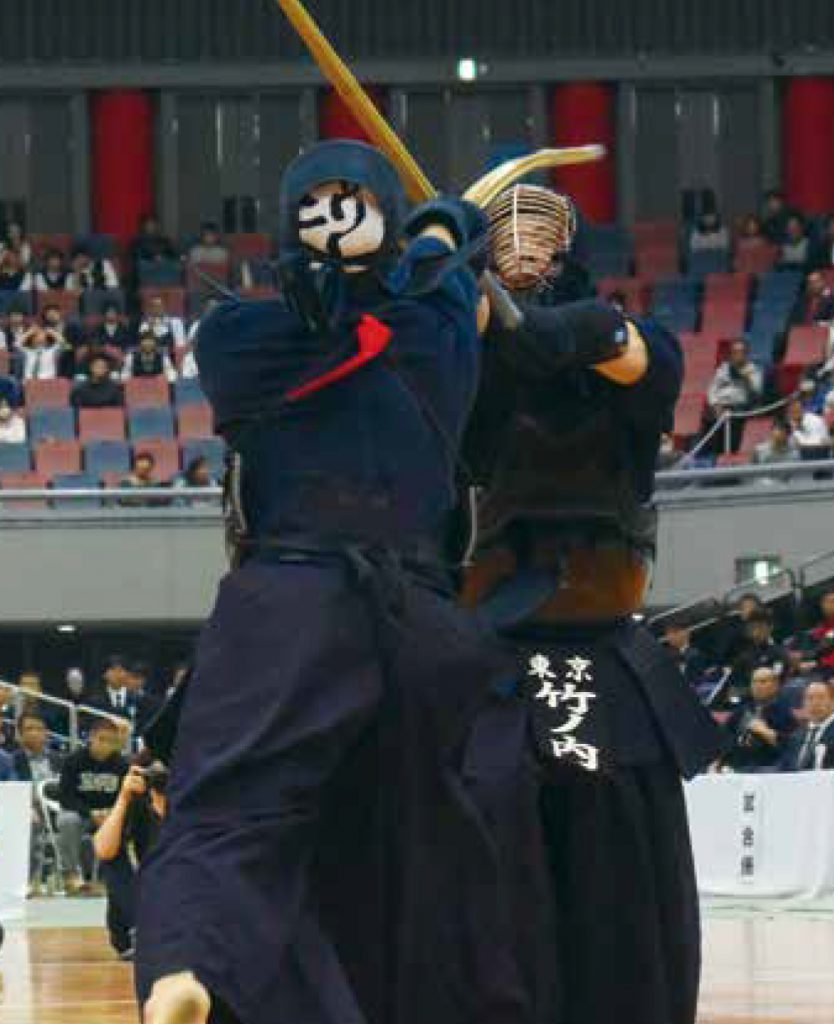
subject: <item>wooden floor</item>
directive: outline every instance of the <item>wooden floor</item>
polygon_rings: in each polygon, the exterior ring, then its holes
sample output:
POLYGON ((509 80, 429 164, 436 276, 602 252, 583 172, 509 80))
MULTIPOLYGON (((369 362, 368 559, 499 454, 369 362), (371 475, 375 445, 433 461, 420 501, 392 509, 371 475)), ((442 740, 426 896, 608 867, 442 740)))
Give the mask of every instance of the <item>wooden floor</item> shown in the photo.
MULTIPOLYGON (((702 1010, 698 1024, 834 1024, 834 915, 811 918, 782 912, 778 917, 709 918, 705 924, 705 962, 702 1010)), ((11 930, 0 956, 0 1021, 4 1024, 137 1024, 138 1018, 132 1000, 130 968, 115 961, 102 930, 89 928, 59 929, 11 930)), ((640 1024, 635 1020, 610 1024, 640 1024)))

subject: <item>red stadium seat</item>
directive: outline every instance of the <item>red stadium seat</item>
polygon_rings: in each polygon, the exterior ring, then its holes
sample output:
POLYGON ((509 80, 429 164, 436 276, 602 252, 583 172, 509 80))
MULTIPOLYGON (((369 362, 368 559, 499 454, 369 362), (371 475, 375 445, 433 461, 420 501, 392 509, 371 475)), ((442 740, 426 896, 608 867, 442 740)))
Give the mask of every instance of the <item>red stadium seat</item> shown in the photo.
POLYGON ((181 287, 142 287, 140 294, 143 313, 147 313, 151 299, 162 298, 167 314, 171 316, 185 317, 186 307, 186 290, 181 287))
POLYGON ((679 227, 674 220, 663 221, 646 221, 635 224, 632 229, 632 233, 636 247, 641 247, 645 245, 670 245, 677 248, 679 227))
POLYGON ((752 274, 760 274, 771 270, 775 265, 778 259, 779 252, 778 248, 762 239, 739 239, 736 244, 735 257, 734 261, 736 271, 752 274))
POLYGON ((32 293, 37 296, 38 310, 42 311, 50 306, 57 306, 65 318, 71 318, 78 317, 80 312, 80 293, 75 291, 59 290, 32 293))
POLYGON ((704 293, 705 305, 713 301, 733 299, 746 304, 750 293, 752 277, 749 273, 715 273, 706 275, 704 282, 704 293))
MULTIPOLYGON (((5 474, 0 475, 0 488, 7 490, 36 490, 45 489, 48 485, 48 478, 41 473, 33 472, 5 474)), ((47 504, 45 500, 32 499, 34 500, 18 500, 6 502, 6 511, 12 511, 19 509, 47 509, 47 504)))
POLYGON ((635 263, 637 275, 655 279, 655 278, 675 276, 679 269, 679 257, 677 244, 660 243, 638 247, 635 251, 635 263))
POLYGON ((702 329, 715 335, 726 338, 736 338, 743 335, 747 316, 747 305, 745 300, 726 299, 722 298, 705 302, 702 312, 702 329))
POLYGON ((154 475, 158 482, 168 483, 180 473, 180 449, 177 441, 155 440, 141 441, 134 445, 134 459, 139 452, 148 452, 152 454, 156 463, 154 475))
POLYGON ((227 241, 233 257, 239 261, 251 259, 266 260, 270 258, 272 245, 270 235, 261 233, 238 233, 227 236, 227 241))
POLYGON ((678 336, 687 363, 691 360, 705 363, 709 361, 714 369, 719 363, 720 337, 710 332, 681 332, 678 336))
POLYGON ((214 427, 212 414, 210 406, 205 403, 181 406, 178 411, 178 437, 183 440, 211 438, 214 434, 214 427))
POLYGON ((81 445, 76 441, 55 441, 39 444, 35 452, 35 466, 37 473, 49 479, 56 475, 81 473, 81 445))
POLYGON ((650 288, 650 283, 645 279, 638 277, 608 277, 598 280, 598 293, 604 298, 608 298, 613 292, 622 292, 626 299, 626 307, 628 312, 635 315, 645 315, 648 309, 648 303, 650 288))
POLYGON ((79 414, 79 439, 83 442, 98 440, 125 440, 125 418, 124 411, 120 408, 105 408, 103 409, 80 409, 79 414))
POLYGON ((70 382, 62 377, 51 380, 31 380, 26 382, 24 386, 26 404, 28 409, 41 408, 59 408, 66 407, 69 403, 71 388, 70 382))
POLYGON ((782 394, 789 394, 794 391, 804 370, 825 360, 829 334, 828 326, 817 324, 809 324, 794 327, 790 330, 785 356, 777 372, 779 386, 782 394))
POLYGON ((128 409, 168 406, 170 402, 170 385, 164 376, 137 378, 128 379, 125 383, 125 404, 128 409))
POLYGON ((40 259, 51 249, 57 249, 67 256, 71 253, 73 245, 73 236, 69 234, 34 234, 29 236, 29 240, 35 255, 40 259))
POLYGON ((745 454, 752 455, 758 445, 767 441, 770 437, 772 429, 772 419, 768 417, 763 418, 751 419, 745 423, 740 451, 745 454))
POLYGON ((704 396, 708 391, 715 372, 715 364, 707 352, 708 358, 687 359, 685 365, 685 372, 682 392, 684 396, 697 395, 704 396))
POLYGON ((677 406, 675 420, 674 435, 676 444, 681 445, 697 434, 701 428, 706 401, 704 395, 688 395, 681 398, 677 406))

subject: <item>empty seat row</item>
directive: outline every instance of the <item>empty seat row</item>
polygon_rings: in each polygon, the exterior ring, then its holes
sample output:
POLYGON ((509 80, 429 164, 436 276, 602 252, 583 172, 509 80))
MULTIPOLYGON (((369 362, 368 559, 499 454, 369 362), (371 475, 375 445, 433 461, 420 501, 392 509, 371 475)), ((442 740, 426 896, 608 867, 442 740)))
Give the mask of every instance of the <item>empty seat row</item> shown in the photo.
POLYGON ((77 415, 72 408, 37 408, 30 411, 28 419, 30 441, 35 444, 50 440, 71 440, 77 437, 82 441, 99 439, 122 440, 127 436, 134 441, 147 439, 200 438, 213 436, 213 425, 210 407, 205 403, 179 407, 176 418, 172 407, 152 407, 130 410, 126 416, 123 409, 80 409, 77 415))
POLYGON ((187 467, 195 458, 204 457, 208 460, 213 476, 218 479, 222 476, 225 456, 225 445, 221 439, 208 437, 188 440, 179 443, 172 440, 147 440, 132 446, 123 441, 93 441, 83 445, 77 441, 59 441, 43 443, 30 450, 27 445, 0 445, 0 474, 25 474, 33 471, 50 480, 56 476, 85 472, 101 478, 109 474, 129 474, 136 454, 149 452, 155 457, 157 475, 168 479, 187 467))

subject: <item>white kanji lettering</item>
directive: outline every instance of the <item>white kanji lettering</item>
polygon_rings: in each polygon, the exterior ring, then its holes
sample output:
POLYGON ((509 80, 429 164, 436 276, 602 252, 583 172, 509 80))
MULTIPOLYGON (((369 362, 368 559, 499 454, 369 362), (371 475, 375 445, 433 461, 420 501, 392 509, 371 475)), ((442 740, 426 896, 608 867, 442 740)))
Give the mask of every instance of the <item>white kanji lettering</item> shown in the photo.
POLYGON ((553 754, 556 759, 562 760, 566 759, 575 760, 584 769, 591 772, 597 771, 599 767, 599 749, 589 744, 578 743, 574 736, 569 736, 564 739, 551 741, 553 754))
POLYGON ((570 716, 567 722, 560 726, 551 728, 552 734, 566 734, 574 732, 583 722, 585 715, 574 711, 570 713, 570 716))
POLYGON ((589 659, 576 655, 567 659, 565 663, 568 667, 567 678, 571 682, 579 684, 594 681, 590 671, 593 662, 589 659))
POLYGON ((548 657, 537 653, 530 658, 529 667, 529 673, 530 675, 543 681, 549 679, 555 679, 556 675, 550 670, 551 663, 548 657))

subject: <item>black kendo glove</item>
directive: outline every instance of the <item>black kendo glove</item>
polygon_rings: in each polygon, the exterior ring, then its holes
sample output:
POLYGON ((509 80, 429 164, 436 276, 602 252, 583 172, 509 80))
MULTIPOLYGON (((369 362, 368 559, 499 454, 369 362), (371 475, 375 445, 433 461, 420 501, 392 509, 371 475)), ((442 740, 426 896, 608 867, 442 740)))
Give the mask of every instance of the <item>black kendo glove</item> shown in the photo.
POLYGON ((522 303, 523 320, 521 326, 506 339, 508 346, 516 345, 518 350, 506 354, 518 361, 520 367, 536 375, 558 372, 571 367, 591 367, 617 358, 625 352, 629 339, 627 321, 621 313, 608 303, 596 299, 576 301, 553 308, 522 303))
POLYGON ((422 204, 412 211, 402 228, 406 238, 414 239, 431 226, 438 225, 449 231, 453 238, 458 251, 462 253, 476 277, 480 277, 488 266, 488 238, 490 227, 489 220, 484 211, 474 204, 456 196, 441 196, 422 204))

